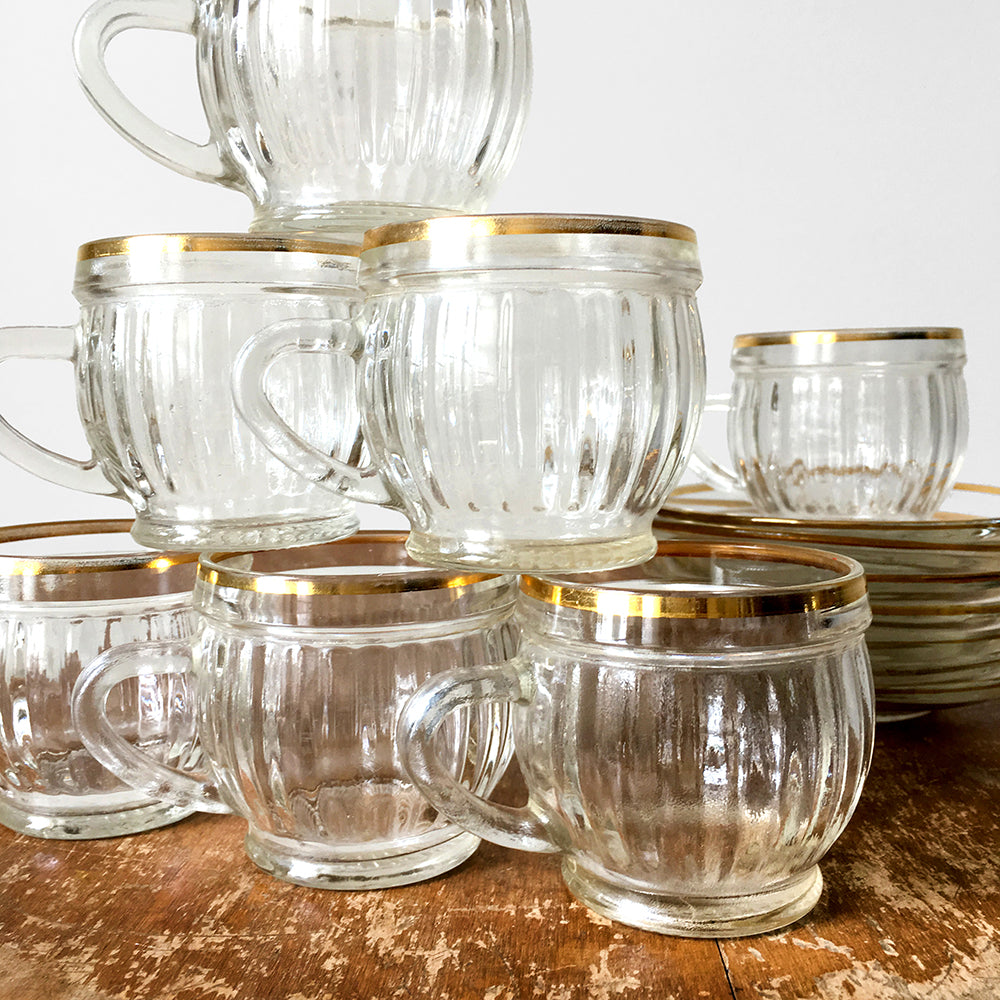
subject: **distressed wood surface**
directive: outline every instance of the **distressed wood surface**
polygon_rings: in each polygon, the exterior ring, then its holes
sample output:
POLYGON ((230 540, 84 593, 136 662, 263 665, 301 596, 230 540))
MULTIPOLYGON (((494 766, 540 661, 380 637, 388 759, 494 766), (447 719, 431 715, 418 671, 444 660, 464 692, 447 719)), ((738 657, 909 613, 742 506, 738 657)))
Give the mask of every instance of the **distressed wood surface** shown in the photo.
POLYGON ((288 886, 258 871, 242 852, 242 822, 230 817, 195 817, 164 830, 127 838, 89 842, 42 841, 0 830, 0 999, 5 1000, 199 1000, 239 998, 294 1000, 401 998, 539 1000, 833 1000, 992 1000, 1000 995, 1000 705, 950 711, 879 729, 874 766, 854 821, 822 865, 827 889, 811 916, 778 934, 722 942, 681 940, 630 929, 592 914, 568 896, 553 857, 519 854, 485 844, 462 868, 426 884, 381 892, 339 893, 288 886))

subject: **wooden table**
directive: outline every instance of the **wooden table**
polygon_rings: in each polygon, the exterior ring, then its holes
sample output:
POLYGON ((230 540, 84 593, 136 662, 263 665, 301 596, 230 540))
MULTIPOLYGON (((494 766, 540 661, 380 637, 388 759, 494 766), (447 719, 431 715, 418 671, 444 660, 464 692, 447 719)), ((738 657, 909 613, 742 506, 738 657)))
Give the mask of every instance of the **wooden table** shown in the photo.
POLYGON ((733 1000, 893 1000, 996 1000, 1000 987, 1000 704, 951 710, 879 729, 873 768, 852 825, 823 862, 826 890, 813 914, 779 934, 716 942, 669 938, 611 923, 574 902, 562 884, 556 859, 484 846, 462 868, 426 884, 381 892, 340 893, 289 886, 258 871, 242 853, 242 821, 226 817, 194 817, 165 830, 115 840, 84 842, 42 841, 0 829, 0 999, 5 1000, 223 1000, 417 998, 503 1000, 733 1000))

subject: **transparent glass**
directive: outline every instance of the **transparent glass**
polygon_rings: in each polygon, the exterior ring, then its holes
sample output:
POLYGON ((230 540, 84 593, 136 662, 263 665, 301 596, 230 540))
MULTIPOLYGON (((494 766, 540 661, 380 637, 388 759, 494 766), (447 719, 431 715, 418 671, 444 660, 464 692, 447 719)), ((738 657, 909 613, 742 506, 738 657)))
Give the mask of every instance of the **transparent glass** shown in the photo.
MULTIPOLYGON (((194 631, 195 617, 191 605, 194 558, 135 551, 128 543, 129 520, 25 525, 0 529, 0 823, 18 832, 44 838, 83 839, 131 834, 172 823, 192 811, 133 790, 99 763, 84 746, 72 720, 70 694, 83 666, 101 652, 138 640, 186 638, 194 631)), ((161 761, 186 762, 196 757, 192 727, 172 710, 175 699, 183 695, 183 680, 144 671, 119 688, 108 706, 109 727, 124 741, 141 744, 147 753, 161 761)))
POLYGON ((344 334, 322 339, 286 331, 263 331, 238 358, 233 384, 239 410, 273 452, 309 478, 339 493, 401 509, 410 520, 409 554, 429 565, 509 571, 593 569, 634 564, 654 551, 651 519, 688 458, 704 394, 704 352, 695 295, 701 276, 694 234, 684 226, 641 220, 554 216, 503 216, 434 220, 424 225, 387 227, 369 234, 359 277, 366 296, 367 337, 353 345, 355 357, 362 352, 360 380, 364 436, 375 466, 357 471, 304 442, 267 404, 268 371, 275 358, 297 351, 343 351, 344 334))
POLYGON ((359 243, 364 230, 383 223, 458 212, 479 211, 511 167, 524 128, 530 92, 531 66, 529 22, 524 0, 407 0, 319 0, 305 5, 296 0, 100 0, 83 16, 74 39, 77 69, 86 94, 113 128, 148 155, 183 174, 241 189, 254 204, 253 230, 319 231, 359 243), (197 40, 197 74, 211 138, 202 146, 166 130, 137 109, 110 78, 104 52, 114 36, 132 27, 193 33, 197 40))
POLYGON ((736 473, 728 482, 743 488, 759 512, 810 518, 927 518, 937 511, 959 473, 968 435, 968 406, 964 379, 965 349, 961 331, 941 328, 913 331, 885 329, 751 335, 737 338, 731 360, 734 378, 729 404, 728 441, 736 473))
POLYGON ((1000 696, 1000 528, 997 516, 999 490, 995 487, 961 483, 944 502, 944 509, 932 519, 916 521, 830 521, 759 515, 749 501, 714 491, 702 485, 683 487, 671 496, 653 525, 658 537, 677 540, 731 539, 815 545, 863 563, 874 620, 866 635, 877 698, 877 720, 881 723, 914 716, 931 709, 991 700, 1000 696))
MULTIPOLYGON (((336 889, 380 888, 416 882, 450 870, 474 852, 480 841, 443 817, 422 797, 402 769, 395 739, 396 720, 405 701, 424 681, 445 671, 491 662, 512 655, 517 643, 512 617, 515 581, 500 576, 453 576, 415 566, 405 553, 404 536, 364 532, 332 545, 225 558, 201 557, 195 600, 202 626, 192 642, 141 645, 99 658, 85 672, 75 691, 75 716, 89 748, 111 769, 139 789, 153 788, 170 801, 207 811, 233 811, 247 820, 246 851, 267 872, 297 884, 336 889), (180 710, 194 720, 210 773, 187 774, 159 766, 114 734, 106 715, 106 700, 121 681, 153 667, 190 677, 193 693, 180 710)), ((452 779, 488 796, 510 760, 512 742, 506 705, 453 716, 435 745, 452 779)))
MULTIPOLYGON (((72 488, 122 496, 135 510, 134 538, 148 547, 197 550, 209 547, 259 548, 344 537, 359 526, 354 504, 317 488, 274 458, 235 411, 229 387, 233 360, 246 340, 265 324, 298 319, 352 322, 359 305, 356 250, 335 245, 222 234, 189 234, 102 241, 82 247, 74 291, 82 309, 76 327, 0 330, 0 360, 27 357, 67 360, 75 366, 78 410, 93 454, 85 462, 57 455, 26 438, 0 417, 0 453, 37 475, 72 488)), ((350 456, 360 433, 353 366, 347 358, 331 356, 324 359, 289 359, 276 367, 267 385, 272 402, 289 422, 332 453, 350 456)))
POLYGON ((762 933, 789 924, 812 909, 823 881, 817 863, 841 833, 855 808, 869 764, 873 739, 872 686, 863 633, 870 619, 858 564, 805 549, 663 544, 656 559, 623 574, 541 580, 523 576, 516 615, 523 635, 517 659, 508 664, 447 674, 428 683, 410 701, 399 726, 404 763, 429 800, 470 830, 509 847, 560 853, 567 887, 588 907, 617 921, 663 933, 707 938, 762 933), (451 710, 496 702, 513 702, 516 752, 530 792, 525 808, 499 807, 454 788, 438 764, 431 740, 451 710), (822 581, 826 597, 810 589, 822 581))

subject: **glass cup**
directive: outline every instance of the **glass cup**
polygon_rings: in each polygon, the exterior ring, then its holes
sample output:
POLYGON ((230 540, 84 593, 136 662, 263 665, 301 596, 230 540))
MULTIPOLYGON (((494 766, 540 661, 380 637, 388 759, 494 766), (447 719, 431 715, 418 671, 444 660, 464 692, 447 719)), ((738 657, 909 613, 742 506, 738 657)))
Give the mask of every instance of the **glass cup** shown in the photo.
POLYGON ((731 358, 734 379, 731 396, 712 398, 708 408, 728 410, 728 444, 736 472, 729 472, 696 451, 691 467, 711 484, 728 491, 744 490, 759 512, 809 518, 925 518, 936 513, 959 473, 968 435, 968 406, 962 370, 966 360, 962 330, 945 328, 808 331, 737 336, 731 358))
MULTIPOLYGON (((232 361, 249 336, 267 324, 295 317, 351 323, 361 300, 356 281, 357 249, 328 243, 223 234, 130 237, 93 242, 80 248, 74 291, 82 310, 76 327, 0 329, 0 359, 36 358, 72 361, 75 368, 78 409, 93 456, 83 461, 61 456, 29 440, 0 415, 0 453, 36 475, 69 488, 123 497, 137 514, 132 536, 150 548, 196 550, 208 547, 260 548, 343 537, 359 527, 353 503, 333 500, 272 456, 234 410, 230 388, 232 361)), ((350 455, 358 440, 359 423, 353 367, 347 359, 331 358, 327 364, 297 358, 277 367, 268 385, 274 404, 294 426, 336 454, 350 455)))
POLYGON ((862 569, 855 561, 808 548, 665 543, 645 566, 609 573, 548 578, 522 576, 516 614, 523 635, 517 658, 504 664, 447 672, 425 684, 408 703, 400 721, 399 739, 406 771, 434 805, 472 833, 508 847, 561 854, 564 879, 572 893, 592 910, 623 923, 659 932, 694 937, 734 936, 772 931, 807 914, 819 898, 823 881, 817 863, 844 829, 855 807, 869 766, 874 731, 872 682, 863 633, 870 620, 862 569), (453 711, 506 703, 513 705, 515 748, 530 793, 526 808, 488 803, 452 781, 435 750, 436 734, 453 711))
POLYGON ((306 477, 337 493, 403 510, 411 523, 408 551, 419 562, 446 567, 506 571, 592 569, 635 564, 655 551, 651 520, 688 458, 704 394, 704 355, 695 292, 702 279, 694 233, 685 226, 650 220, 547 215, 450 218, 368 232, 359 275, 366 298, 367 337, 349 325, 306 323, 263 332, 242 351, 233 376, 237 408, 273 452, 306 477), (358 470, 314 446, 288 426, 268 401, 269 374, 277 361, 295 352, 348 354, 358 359, 364 435, 375 465, 358 470))
POLYGON ((242 190, 254 204, 253 230, 320 231, 359 244, 365 230, 379 224, 458 212, 480 211, 512 165, 525 126, 531 79, 530 32, 525 0, 407 0, 406 4, 379 0, 254 0, 98 0, 80 20, 75 39, 76 68, 87 96, 114 130, 152 158, 184 175, 242 190), (124 95, 109 74, 104 51, 117 35, 131 27, 190 33, 197 39, 197 74, 210 136, 203 145, 181 137, 153 122, 124 95))
MULTIPOLYGON (((192 634, 195 623, 190 594, 194 579, 194 557, 135 551, 127 535, 130 521, 85 521, 22 525, 0 529, 0 823, 20 833, 44 838, 85 839, 135 833, 174 822, 192 810, 142 794, 118 779, 87 752, 72 721, 70 692, 84 665, 100 653, 137 640, 182 639, 192 634)), ((195 752, 192 728, 173 712, 173 702, 182 692, 183 682, 144 670, 114 692, 107 709, 110 728, 124 741, 141 743, 148 753, 163 761, 188 761, 195 752)))
MULTIPOLYGON (((454 576, 416 566, 405 556, 404 535, 363 532, 332 545, 238 556, 201 556, 194 595, 202 626, 193 640, 134 645, 98 658, 82 675, 74 695, 75 717, 88 747, 102 762, 136 788, 151 789, 180 806, 208 811, 231 811, 247 819, 246 851, 256 864, 273 875, 301 885, 341 889, 366 889, 402 885, 430 878, 458 865, 476 850, 480 840, 438 814, 412 785, 399 762, 394 730, 401 707, 420 684, 443 671, 470 668, 513 654, 517 632, 512 620, 515 580, 483 575, 454 576), (193 693, 180 710, 194 720, 210 774, 185 773, 159 764, 117 735, 107 719, 106 701, 122 682, 151 669, 190 677, 193 693)), ((445 771, 477 793, 488 795, 506 768, 512 749, 506 705, 453 716, 434 744, 445 771)))

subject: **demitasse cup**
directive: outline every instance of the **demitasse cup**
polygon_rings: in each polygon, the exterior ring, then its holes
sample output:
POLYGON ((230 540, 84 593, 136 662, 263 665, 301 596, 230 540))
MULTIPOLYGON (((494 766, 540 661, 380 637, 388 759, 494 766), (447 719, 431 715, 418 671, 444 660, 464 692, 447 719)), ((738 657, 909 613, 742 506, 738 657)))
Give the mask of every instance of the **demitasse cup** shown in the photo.
POLYGON ((712 398, 708 407, 728 410, 728 441, 735 474, 696 452, 691 466, 711 484, 725 490, 743 489, 759 512, 799 517, 908 519, 929 517, 937 511, 959 473, 968 435, 968 406, 962 370, 966 360, 962 330, 946 328, 808 331, 737 336, 731 358, 734 380, 730 397, 712 398))
POLYGON ((635 564, 655 551, 651 520, 686 463, 704 396, 704 354, 695 295, 701 276, 694 233, 685 226, 652 220, 549 215, 450 218, 369 231, 360 265, 368 336, 348 324, 291 323, 260 334, 240 353, 233 381, 238 409, 271 450, 303 475, 336 493, 402 510, 411 522, 407 551, 419 562, 443 567, 503 571, 592 569, 635 564), (359 360, 364 436, 375 465, 353 469, 290 428, 269 402, 269 374, 277 360, 297 352, 345 353, 359 360))
MULTIPOLYGON (((83 666, 100 653, 137 640, 186 638, 196 626, 190 598, 194 579, 194 557, 137 551, 128 536, 130 521, 89 521, 22 525, 0 529, 0 823, 20 833, 46 838, 83 839, 129 834, 169 824, 191 812, 191 808, 163 802, 133 789, 103 767, 85 748, 71 718, 71 692, 83 666)), ((183 680, 143 671, 116 689, 107 707, 108 725, 123 740, 142 743, 147 753, 163 761, 187 760, 195 751, 192 727, 172 711, 173 702, 182 692, 183 680)))
MULTIPOLYGON (((403 705, 421 683, 443 671, 471 667, 513 654, 517 632, 511 618, 516 587, 513 578, 477 575, 454 576, 414 565, 406 556, 403 535, 363 532, 332 545, 240 556, 201 556, 194 595, 202 626, 192 640, 133 645, 102 656, 87 668, 74 691, 75 718, 91 751, 124 780, 188 808, 234 812, 247 819, 246 851, 255 863, 273 875, 302 885, 340 889, 364 889, 401 885, 427 879, 457 866, 477 848, 479 841, 433 809, 408 779, 398 759, 394 728, 403 705), (160 765, 116 734, 107 717, 106 701, 120 683, 149 670, 188 675, 194 694, 177 710, 193 718, 210 771, 207 775, 186 773, 160 765)), ((488 795, 505 769, 512 751, 507 706, 497 705, 453 716, 435 744, 443 770, 478 794, 488 795)))
POLYGON ((451 671, 431 680, 414 695, 400 719, 399 739, 406 770, 435 807, 476 835, 508 847, 561 854, 564 880, 587 907, 616 921, 659 932, 694 937, 734 936, 772 931, 807 914, 820 896, 823 880, 817 863, 842 832, 857 802, 870 761, 874 732, 872 680, 863 635, 870 618, 861 566, 849 559, 806 548, 663 542, 654 560, 628 571, 552 578, 522 576, 515 616, 523 633, 518 656, 505 664, 451 671), (516 753, 530 793, 527 806, 516 808, 488 802, 453 782, 434 745, 452 711, 511 703, 516 753))
POLYGON ((531 77, 529 22, 524 0, 407 0, 406 4, 376 0, 257 0, 251 3, 228 0, 100 0, 82 17, 74 40, 77 69, 86 95, 115 130, 147 155, 184 175, 242 190, 254 204, 253 230, 320 231, 357 244, 366 229, 383 223, 480 210, 513 164, 526 119, 531 77), (190 33, 197 39, 197 75, 210 136, 204 145, 185 139, 156 124, 124 95, 109 74, 104 51, 117 35, 131 27, 190 33))
MULTIPOLYGON (((0 453, 34 474, 69 488, 126 498, 137 514, 132 536, 149 548, 195 550, 211 547, 260 548, 295 544, 305 531, 312 542, 347 536, 359 527, 354 505, 315 488, 272 456, 234 410, 230 386, 233 359, 249 336, 267 324, 291 317, 351 323, 359 303, 356 248, 327 243, 232 234, 185 234, 101 240, 80 247, 74 292, 82 308, 76 327, 0 329, 0 362, 14 358, 62 359, 75 364, 78 411, 93 455, 85 461, 64 457, 30 441, 0 415, 0 453)), ((353 365, 336 357, 329 363, 296 358, 277 366, 267 388, 285 419, 335 454, 350 455, 358 439, 359 425, 353 365)))

